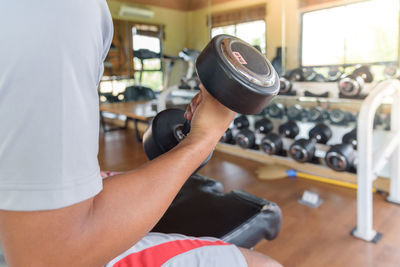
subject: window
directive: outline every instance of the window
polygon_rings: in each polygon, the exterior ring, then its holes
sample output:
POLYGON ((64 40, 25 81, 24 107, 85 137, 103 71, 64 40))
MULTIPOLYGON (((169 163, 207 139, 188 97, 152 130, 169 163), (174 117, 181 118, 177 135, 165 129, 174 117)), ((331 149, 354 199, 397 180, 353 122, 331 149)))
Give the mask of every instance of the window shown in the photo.
POLYGON ((265 25, 265 21, 261 20, 256 20, 258 21, 254 21, 236 24, 218 27, 211 28, 211 36, 213 37, 219 34, 227 34, 235 36, 253 45, 259 46, 262 52, 265 53, 266 46, 265 25))
POLYGON ((302 18, 302 27, 301 50, 300 64, 303 66, 318 66, 355 64, 360 63, 364 63, 397 62, 398 58, 399 32, 399 0, 370 0, 368 1, 320 10, 303 13, 302 18))
POLYGON ((140 84, 144 86, 149 87, 154 90, 161 90, 163 83, 163 76, 161 58, 161 39, 157 37, 140 34, 136 33, 136 27, 132 27, 132 31, 134 58, 135 80, 137 84, 140 84))

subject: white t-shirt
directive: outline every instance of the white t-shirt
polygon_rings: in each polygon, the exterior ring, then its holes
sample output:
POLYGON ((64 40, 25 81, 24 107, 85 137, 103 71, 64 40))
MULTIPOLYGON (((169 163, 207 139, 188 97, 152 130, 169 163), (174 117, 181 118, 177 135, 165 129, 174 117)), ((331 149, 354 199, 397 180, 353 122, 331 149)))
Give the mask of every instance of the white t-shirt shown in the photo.
POLYGON ((99 115, 97 87, 103 72, 103 64, 112 40, 113 30, 112 21, 106 0, 66 0, 62 1, 46 0, 35 1, 29 0, 0 0, 0 164, 0 209, 24 211, 54 209, 68 206, 80 202, 96 195, 102 188, 102 184, 97 157, 98 151, 99 115))

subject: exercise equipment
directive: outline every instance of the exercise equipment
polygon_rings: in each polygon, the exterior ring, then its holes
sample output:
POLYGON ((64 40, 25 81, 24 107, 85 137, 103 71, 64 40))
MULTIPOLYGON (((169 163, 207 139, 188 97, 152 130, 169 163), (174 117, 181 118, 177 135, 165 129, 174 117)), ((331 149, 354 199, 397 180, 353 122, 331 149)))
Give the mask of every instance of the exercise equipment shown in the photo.
POLYGON ((301 105, 297 104, 287 107, 286 115, 289 120, 293 120, 300 121, 303 119, 304 115, 303 113, 304 111, 301 105))
POLYGON ((256 137, 254 132, 249 129, 243 129, 236 135, 235 139, 237 144, 241 147, 246 149, 249 148, 253 148, 255 147, 256 137))
POLYGON ((336 144, 331 147, 327 152, 325 156, 325 161, 328 166, 332 169, 336 171, 349 171, 355 167, 356 154, 352 144, 336 144))
POLYGON ((240 130, 242 129, 246 129, 249 128, 250 123, 249 122, 248 118, 244 115, 240 115, 234 119, 234 123, 233 121, 235 127, 240 130))
POLYGON ((319 123, 309 131, 309 139, 304 139, 304 138, 296 140, 290 147, 289 152, 292 158, 299 162, 307 162, 311 161, 314 155, 316 148, 316 143, 326 144, 328 140, 332 137, 332 130, 326 125, 322 123, 319 123))
POLYGON ((350 122, 355 122, 356 120, 356 118, 352 113, 348 112, 338 109, 335 109, 327 112, 329 121, 333 124, 340 125, 345 125, 349 123, 350 122))
POLYGON ((209 236, 217 238, 240 247, 251 248, 264 238, 270 240, 276 238, 280 231, 282 222, 282 215, 279 207, 274 203, 257 197, 243 191, 236 190, 224 194, 224 186, 219 182, 196 174, 191 176, 184 185, 166 212, 157 224, 151 231, 166 233, 177 233, 189 236, 209 236))
POLYGON ((293 85, 291 81, 284 77, 280 77, 280 89, 279 94, 290 95, 292 91, 293 87, 293 85))
POLYGON ((344 144, 348 144, 352 145, 354 149, 357 149, 357 128, 354 128, 354 129, 347 133, 343 135, 342 139, 342 143, 344 144))
POLYGON ((267 118, 264 118, 260 119, 255 122, 255 127, 254 125, 255 130, 261 133, 267 134, 273 130, 273 125, 272 121, 267 118))
POLYGON ((292 81, 298 82, 305 81, 304 73, 303 69, 299 68, 295 69, 293 69, 293 70, 289 72, 288 78, 291 82, 292 81))
POLYGON ((261 150, 270 155, 273 155, 282 154, 283 150, 283 142, 282 137, 289 138, 293 139, 294 138, 299 134, 300 130, 296 122, 292 121, 287 121, 287 122, 279 126, 279 135, 275 133, 271 132, 269 133, 262 139, 261 144, 261 150))
POLYGON ((365 95, 365 92, 363 92, 364 86, 365 88, 365 83, 369 83, 373 81, 373 76, 369 68, 370 67, 363 65, 365 66, 359 66, 359 67, 355 69, 351 75, 344 76, 344 77, 340 79, 339 83, 339 87, 340 95, 343 97, 354 98, 363 95, 365 95))
MULTIPOLYGON (((227 35, 217 35, 210 41, 197 58, 196 63, 196 67, 197 73, 202 83, 208 92, 218 101, 225 106, 234 111, 243 114, 257 114, 261 112, 275 95, 279 93, 279 78, 272 66, 265 56, 252 46, 235 37, 227 35)), ((168 151, 178 144, 190 132, 190 123, 183 118, 184 111, 175 109, 171 109, 162 111, 156 115, 143 136, 143 146, 147 157, 151 160, 168 151)), ((204 165, 212 155, 211 153, 200 167, 204 165)))
POLYGON ((321 108, 322 107, 317 106, 315 107, 313 107, 307 110, 306 115, 307 113, 307 120, 311 122, 321 122, 325 120, 327 116, 326 111, 321 108))
POLYGON ((228 143, 232 143, 233 141, 233 134, 231 129, 229 128, 228 128, 223 135, 220 140, 221 142, 228 143))
POLYGON ((384 69, 384 74, 385 78, 389 79, 394 78, 400 78, 400 70, 398 66, 394 64, 389 64, 391 65, 387 65, 384 69))
POLYGON ((341 77, 343 74, 344 73, 340 71, 338 67, 330 67, 327 76, 327 80, 330 82, 335 82, 339 81, 341 77))
POLYGON ((284 117, 285 113, 285 109, 284 105, 278 102, 273 102, 266 108, 266 112, 269 117, 274 118, 281 119, 284 117))

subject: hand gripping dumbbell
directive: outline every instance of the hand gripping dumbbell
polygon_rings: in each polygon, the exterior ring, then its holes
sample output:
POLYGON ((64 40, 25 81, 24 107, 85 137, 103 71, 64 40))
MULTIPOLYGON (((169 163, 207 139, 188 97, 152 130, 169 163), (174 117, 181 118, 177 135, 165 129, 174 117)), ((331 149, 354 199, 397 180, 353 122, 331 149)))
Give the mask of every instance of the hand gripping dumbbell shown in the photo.
POLYGON ((292 139, 296 137, 299 133, 299 128, 295 121, 287 121, 287 122, 279 126, 279 135, 275 133, 271 132, 269 133, 262 139, 261 144, 261 149, 266 153, 270 155, 272 155, 281 154, 283 150, 283 144, 282 137, 290 138, 292 139))
POLYGON ((307 162, 311 161, 314 156, 316 148, 316 143, 326 144, 328 140, 332 137, 332 130, 326 125, 322 123, 319 123, 309 131, 309 139, 298 139, 290 146, 289 153, 296 161, 301 162, 307 162))
POLYGON ((267 118, 263 118, 261 119, 256 121, 254 127, 255 131, 251 131, 250 129, 244 129, 239 132, 236 136, 235 140, 238 145, 243 148, 253 148, 256 146, 257 140, 261 140, 260 134, 267 134, 272 131, 273 127, 273 125, 272 121, 267 118))
POLYGON ((351 75, 348 75, 341 78, 339 82, 339 90, 341 95, 345 97, 356 97, 366 93, 363 92, 365 85, 365 83, 369 83, 373 81, 373 76, 368 66, 361 66, 357 68, 356 68, 351 75))
MULTIPOLYGON (((199 55, 196 61, 196 70, 200 80, 209 94, 226 107, 240 114, 257 114, 261 112, 275 95, 279 93, 279 78, 271 64, 266 57, 251 45, 235 37, 227 35, 218 35, 212 39, 199 55)), ((146 155, 151 160, 168 151, 178 144, 190 132, 190 123, 184 119, 184 110, 168 109, 157 114, 150 124, 143 137, 143 144, 146 155)), ((206 160, 202 165, 206 164, 206 160)))

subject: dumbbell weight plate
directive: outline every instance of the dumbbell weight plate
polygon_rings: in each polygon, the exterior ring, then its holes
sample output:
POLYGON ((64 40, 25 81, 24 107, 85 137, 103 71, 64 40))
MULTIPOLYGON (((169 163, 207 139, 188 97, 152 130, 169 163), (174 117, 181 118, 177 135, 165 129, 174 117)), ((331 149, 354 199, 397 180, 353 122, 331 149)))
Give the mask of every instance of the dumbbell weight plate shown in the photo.
POLYGON ((365 65, 357 67, 354 71, 353 70, 352 76, 356 77, 356 76, 360 77, 367 83, 371 83, 373 80, 374 79, 369 67, 365 65))
POLYGON ((279 90, 279 78, 271 64, 263 54, 249 44, 235 37, 227 35, 218 35, 212 39, 200 54, 196 61, 196 70, 201 81, 209 93, 221 103, 232 110, 242 114, 257 114, 261 112, 274 96, 278 94, 279 90), (221 91, 221 87, 227 88, 221 91))
POLYGON ((308 120, 312 122, 319 122, 324 120, 324 113, 321 107, 313 107, 308 110, 307 115, 308 120))
POLYGON ((355 156, 354 150, 352 145, 348 144, 339 144, 331 147, 326 154, 325 157, 326 164, 332 169, 338 171, 349 171, 351 168, 353 164, 355 156))
POLYGON ((280 103, 274 102, 269 105, 266 110, 269 117, 274 118, 281 118, 284 116, 285 112, 285 110, 284 106, 280 103))
POLYGON ((276 134, 271 132, 272 133, 269 133, 262 139, 261 144, 261 148, 266 154, 273 155, 277 154, 281 152, 283 148, 283 144, 282 140, 280 136, 276 134))
POLYGON ((242 115, 239 116, 234 119, 234 124, 237 128, 238 129, 244 129, 249 128, 249 123, 250 125, 249 121, 246 116, 242 115))
POLYGON ((281 77, 280 80, 280 93, 282 93, 287 94, 291 92, 292 88, 292 83, 287 79, 285 77, 281 77))
POLYGON ((354 129, 353 130, 347 133, 342 137, 342 141, 344 144, 348 144, 352 145, 354 149, 357 149, 357 131, 358 130, 354 129))
MULTIPOLYGON (((177 145, 185 137, 182 132, 182 128, 185 122, 184 111, 179 109, 167 109, 157 114, 153 119, 147 130, 145 132, 143 138, 143 143, 144 151, 149 160, 152 160, 157 157, 167 152, 177 145)), ((213 153, 210 153, 206 160, 201 164, 200 168, 206 164, 211 157, 213 153)))
POLYGON ((266 118, 264 118, 255 122, 255 130, 259 131, 260 133, 264 133, 266 134, 272 131, 273 129, 273 125, 272 121, 266 118))
POLYGON ((313 158, 315 151, 315 145, 312 141, 305 139, 297 139, 291 146, 289 150, 289 154, 290 154, 292 158, 299 162, 308 162, 313 158))
POLYGON ((315 139, 317 143, 326 144, 328 141, 332 136, 332 131, 329 126, 328 126, 323 123, 319 123, 309 131, 309 138, 311 139, 315 139))
POLYGON ((279 128, 279 133, 284 136, 292 139, 296 137, 299 134, 300 130, 296 122, 292 121, 288 121, 285 123, 280 125, 279 128))
POLYGON ((237 134, 235 138, 236 142, 240 147, 245 148, 253 148, 255 145, 255 133, 248 129, 243 129, 237 134))
POLYGON ((303 109, 300 105, 296 104, 292 106, 288 106, 286 114, 289 120, 301 120, 302 118, 303 109))
POLYGON ((221 140, 219 141, 226 143, 231 143, 233 139, 233 135, 232 130, 228 128, 224 134, 221 138, 221 140))
POLYGON ((361 77, 357 76, 354 76, 350 75, 352 76, 347 76, 343 78, 339 81, 339 90, 341 94, 347 97, 352 97, 360 95, 364 86, 364 81, 361 77))

